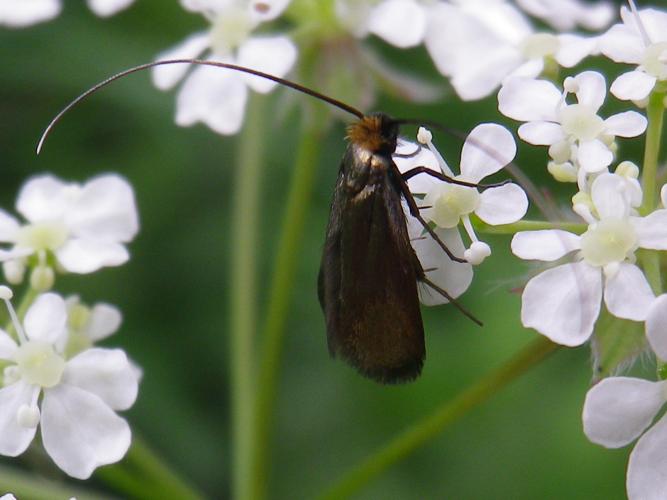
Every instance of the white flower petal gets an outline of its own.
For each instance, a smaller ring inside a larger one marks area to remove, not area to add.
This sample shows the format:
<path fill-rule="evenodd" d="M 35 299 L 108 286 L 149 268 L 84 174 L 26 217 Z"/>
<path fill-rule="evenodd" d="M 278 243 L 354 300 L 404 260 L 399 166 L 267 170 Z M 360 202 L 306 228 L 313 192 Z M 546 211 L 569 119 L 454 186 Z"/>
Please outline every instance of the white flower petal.
<path fill-rule="evenodd" d="M 583 408 L 583 421 L 584 431 L 589 440 L 609 448 L 616 448 L 624 446 L 638 437 L 650 424 L 665 401 L 664 392 L 664 382 L 652 382 L 636 378 L 624 377 L 611 377 L 602 380 L 588 391 Z"/>
<path fill-rule="evenodd" d="M 642 100 L 648 97 L 650 93 L 656 84 L 657 78 L 639 70 L 634 70 L 622 74 L 615 79 L 611 86 L 610 90 L 613 95 L 619 99 L 624 100 Z"/>
<path fill-rule="evenodd" d="M 129 242 L 136 234 L 138 230 L 138 213 L 132 186 L 121 176 L 114 174 L 107 174 L 88 181 L 82 188 L 80 195 L 67 213 L 65 218 L 66 224 L 75 236 L 110 242 Z"/>
<path fill-rule="evenodd" d="M 492 225 L 507 224 L 515 222 L 521 219 L 526 213 L 528 206 L 528 200 L 526 195 L 521 187 L 514 183 L 510 183 L 499 187 L 486 189 L 481 194 L 479 207 L 474 212 L 485 222 Z"/>
<path fill-rule="evenodd" d="M 656 355 L 663 361 L 667 361 L 667 294 L 663 294 L 656 298 L 656 300 L 652 303 L 646 318 L 645 326 L 645 330 L 648 341 Z"/>
<path fill-rule="evenodd" d="M 665 472 L 667 468 L 667 455 L 665 451 L 667 447 L 667 418 L 663 417 L 639 439 L 630 456 L 628 464 L 626 486 L 629 500 L 664 500 L 667 489 L 667 476 Z"/>
<path fill-rule="evenodd" d="M 28 26 L 55 18 L 61 12 L 61 4 L 60 0 L 32 0 L 28 1 L 24 0 L 0 0 L 0 25 L 3 25 L 16 28 Z"/>
<path fill-rule="evenodd" d="M 210 37 L 208 32 L 199 32 L 189 36 L 189 37 L 179 44 L 157 55 L 156 61 L 179 59 L 189 59 L 196 58 L 202 54 L 208 47 L 210 42 Z M 161 90 L 167 90 L 175 86 L 183 77 L 191 66 L 185 63 L 183 64 L 171 64 L 154 67 L 151 71 L 152 80 L 154 85 Z"/>
<path fill-rule="evenodd" d="M 297 49 L 294 43 L 286 36 L 272 36 L 270 37 L 252 37 L 242 43 L 238 50 L 238 64 L 244 66 L 280 77 L 284 76 L 292 69 L 297 57 Z M 277 84 L 269 80 L 255 76 L 245 74 L 241 75 L 251 89 L 257 92 L 266 93 L 272 90 Z"/>
<path fill-rule="evenodd" d="M 596 112 L 601 107 L 604 102 L 606 95 L 606 81 L 604 77 L 601 73 L 594 71 L 585 71 L 573 77 L 578 87 L 576 94 L 578 103 L 591 107 Z"/>
<path fill-rule="evenodd" d="M 595 322 L 599 314 L 602 292 L 601 271 L 583 262 L 578 263 L 566 264 L 544 271 L 530 280 L 525 287 L 522 297 L 521 319 L 524 326 L 533 328 L 557 343 L 568 346 L 582 345 L 592 334 Z"/>
<path fill-rule="evenodd" d="M 557 52 L 555 58 L 559 65 L 566 68 L 570 68 L 575 66 L 580 63 L 583 59 L 596 51 L 598 46 L 598 37 L 586 37 L 569 34 L 562 34 L 558 36 L 559 47 Z"/>
<path fill-rule="evenodd" d="M 667 11 L 652 8 L 639 9 L 639 15 L 649 37 L 653 43 L 667 41 Z M 636 22 L 634 15 L 624 5 L 621 9 L 621 16 L 626 26 L 630 24 L 635 28 Z"/>
<path fill-rule="evenodd" d="M 577 152 L 577 158 L 581 167 L 588 173 L 592 173 L 601 172 L 610 165 L 613 160 L 613 154 L 609 149 L 602 141 L 596 139 L 594 140 L 580 142 Z"/>
<path fill-rule="evenodd" d="M 519 127 L 518 132 L 519 137 L 526 142 L 535 145 L 550 145 L 562 141 L 565 137 L 562 127 L 556 123 L 544 121 L 533 121 L 523 124 Z"/>
<path fill-rule="evenodd" d="M 622 137 L 635 137 L 641 135 L 646 130 L 647 124 L 647 119 L 642 115 L 635 111 L 627 111 L 621 113 L 615 114 L 604 120 L 606 131 L 611 134 Z"/>
<path fill-rule="evenodd" d="M 42 420 L 41 425 L 44 448 L 58 466 L 69 475 L 78 479 L 87 479 L 98 466 L 117 462 L 125 455 L 131 443 L 131 433 L 127 422 L 112 411 L 100 398 L 93 394 L 74 386 L 61 384 L 45 391 L 42 407 Z"/>
<path fill-rule="evenodd" d="M 138 390 L 138 381 L 125 353 L 120 349 L 91 348 L 80 353 L 67 362 L 63 376 L 62 383 L 78 387 L 99 397 L 113 410 L 124 410 L 130 408 L 135 402 Z"/>
<path fill-rule="evenodd" d="M 209 12 L 214 13 L 220 13 L 224 8 L 229 6 L 232 2 L 229 0 L 180 0 L 181 6 L 186 10 L 194 12 L 203 13 Z"/>
<path fill-rule="evenodd" d="M 20 226 L 17 220 L 12 216 L 0 208 L 0 242 L 15 242 L 17 232 Z"/>
<path fill-rule="evenodd" d="M 36 401 L 39 390 L 38 386 L 29 385 L 21 380 L 15 383 L 0 389 L 0 454 L 7 456 L 17 456 L 24 452 L 32 441 L 36 431 L 36 427 L 25 427 L 19 424 L 18 415 L 19 408 L 24 405 L 30 406 Z"/>
<path fill-rule="evenodd" d="M 25 316 L 23 323 L 26 334 L 30 340 L 38 340 L 54 344 L 65 332 L 67 317 L 66 305 L 62 297 L 54 293 L 46 293 L 39 296 L 28 310 Z"/>
<path fill-rule="evenodd" d="M 16 343 L 4 330 L 0 330 L 0 360 L 10 360 L 12 359 L 17 348 L 18 347 Z"/>
<path fill-rule="evenodd" d="M 601 52 L 606 56 L 614 61 L 619 63 L 636 64 L 640 64 L 643 58 L 644 46 L 640 36 L 632 30 L 621 24 L 613 25 L 600 39 L 599 44 Z"/>
<path fill-rule="evenodd" d="M 55 219 L 61 216 L 68 207 L 69 202 L 67 193 L 71 193 L 77 189 L 75 184 L 68 185 L 51 175 L 42 175 L 31 179 L 24 184 L 19 193 L 16 205 L 17 211 L 23 215 L 30 222 Z"/>
<path fill-rule="evenodd" d="M 190 126 L 198 122 L 202 122 L 218 133 L 228 135 L 238 132 L 242 125 L 247 94 L 245 80 L 239 75 L 231 71 L 227 72 L 214 67 L 198 67 L 191 72 L 178 93 L 177 100 L 176 123 L 181 126 Z M 223 60 L 222 62 L 232 62 Z"/>
<path fill-rule="evenodd" d="M 251 16 L 254 22 L 266 22 L 274 20 L 282 14 L 292 0 L 253 0 L 251 3 Z"/>
<path fill-rule="evenodd" d="M 107 17 L 113 15 L 122 10 L 130 6 L 134 0 L 87 0 L 89 8 L 97 15 L 101 17 Z"/>
<path fill-rule="evenodd" d="M 548 81 L 518 78 L 513 78 L 504 83 L 498 94 L 499 111 L 503 114 L 518 121 L 557 121 L 557 111 L 561 98 L 561 93 L 554 84 Z"/>
<path fill-rule="evenodd" d="M 467 290 L 472 281 L 473 274 L 472 265 L 465 263 L 459 263 L 451 261 L 431 236 L 426 233 L 423 237 L 413 238 L 411 242 L 417 256 L 426 272 L 426 277 L 447 292 L 455 299 Z M 460 235 L 457 228 L 448 229 L 436 228 L 435 232 L 450 250 L 456 255 L 462 257 L 465 249 Z M 448 303 L 449 301 L 426 284 L 418 283 L 418 289 L 420 300 L 424 305 L 430 306 Z M 411 217 L 416 227 L 422 226 L 417 220 Z M 417 234 L 421 233 L 417 228 Z"/>
<path fill-rule="evenodd" d="M 491 95 L 512 72 L 521 66 L 523 61 L 521 53 L 513 47 L 505 47 L 501 46 L 477 60 L 470 60 L 468 64 L 453 76 L 450 82 L 461 99 L 466 101 L 477 100 Z"/>
<path fill-rule="evenodd" d="M 425 35 L 426 27 L 426 14 L 423 8 L 414 0 L 385 0 L 372 9 L 368 23 L 369 31 L 395 46 L 401 48 L 413 47 L 421 43 Z"/>
<path fill-rule="evenodd" d="M 497 172 L 514 159 L 516 152 L 516 145 L 512 134 L 503 126 L 493 123 L 483 123 L 474 128 L 467 137 L 462 148 L 460 164 L 460 169 L 462 177 L 472 182 L 478 182 L 485 177 Z"/>
<path fill-rule="evenodd" d="M 620 263 L 618 271 L 611 277 L 606 278 L 604 290 L 604 298 L 607 308 L 611 314 L 617 317 L 637 321 L 644 321 L 655 297 L 643 273 L 636 265 L 628 263 Z"/>
<path fill-rule="evenodd" d="M 628 194 L 624 179 L 620 176 L 608 173 L 603 173 L 594 180 L 591 189 L 591 197 L 594 205 L 601 219 L 608 218 L 622 218 L 628 215 L 629 207 Z"/>
<path fill-rule="evenodd" d="M 575 250 L 580 249 L 580 236 L 563 230 L 539 230 L 537 231 L 528 231 L 516 233 L 512 239 L 511 246 L 512 252 L 519 258 L 526 260 L 554 261 Z"/>
<path fill-rule="evenodd" d="M 645 217 L 632 217 L 631 221 L 637 233 L 639 246 L 643 248 L 658 250 L 667 250 L 667 210 L 661 209 L 653 212 Z"/>
<path fill-rule="evenodd" d="M 104 303 L 97 303 L 91 310 L 89 322 L 87 326 L 87 332 L 89 339 L 95 342 L 104 339 L 118 330 L 122 321 L 122 315 L 119 309 L 112 305 Z"/>
<path fill-rule="evenodd" d="M 83 238 L 76 238 L 68 241 L 60 248 L 56 252 L 56 257 L 58 261 L 66 271 L 81 274 L 87 274 L 98 270 L 103 267 L 110 267 L 122 265 L 129 259 L 129 254 L 127 250 L 123 245 L 116 243 L 112 243 Z"/>

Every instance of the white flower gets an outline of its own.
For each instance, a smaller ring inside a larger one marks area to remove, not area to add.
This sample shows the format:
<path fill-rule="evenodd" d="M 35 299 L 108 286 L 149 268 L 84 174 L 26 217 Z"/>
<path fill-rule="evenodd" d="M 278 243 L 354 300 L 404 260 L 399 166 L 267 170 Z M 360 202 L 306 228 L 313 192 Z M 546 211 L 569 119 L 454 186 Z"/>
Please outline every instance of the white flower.
<path fill-rule="evenodd" d="M 537 275 L 528 282 L 523 292 L 521 318 L 524 326 L 533 328 L 560 345 L 575 346 L 584 343 L 591 335 L 598 315 L 603 294 L 607 309 L 614 316 L 639 321 L 645 321 L 654 296 L 642 271 L 634 263 L 636 249 L 641 248 L 659 250 L 667 250 L 667 210 L 658 210 L 645 217 L 632 216 L 631 195 L 624 178 L 616 174 L 602 173 L 592 183 L 589 207 L 582 203 L 574 208 L 589 223 L 587 231 L 580 236 L 563 230 L 550 230 L 518 232 L 512 240 L 512 252 L 520 258 L 544 261 L 555 261 L 576 250 L 576 261 L 556 266 Z"/>
<path fill-rule="evenodd" d="M 9 364 L 4 369 L 4 386 L 0 391 L 0 455 L 17 456 L 23 453 L 31 443 L 39 425 L 45 450 L 58 466 L 70 476 L 86 480 L 98 466 L 117 462 L 124 456 L 131 442 L 131 433 L 127 422 L 116 414 L 114 410 L 125 410 L 132 406 L 137 396 L 138 380 L 123 350 L 94 348 L 86 350 L 68 360 L 57 347 L 66 331 L 67 314 L 64 300 L 56 294 L 48 293 L 40 296 L 28 310 L 22 327 L 18 322 L 9 302 L 12 293 L 4 286 L 0 292 L 8 304 L 19 339 L 17 344 L 5 331 L 0 331 L 0 358 Z"/>
<path fill-rule="evenodd" d="M 636 378 L 624 377 L 612 377 L 603 380 L 589 390 L 584 404 L 583 415 L 584 432 L 591 441 L 609 448 L 617 448 L 627 445 L 640 436 L 629 458 L 626 482 L 627 493 L 630 500 L 664 500 L 667 489 L 667 422 L 667 416 L 663 416 L 651 427 L 652 422 L 667 400 L 667 381 L 653 382 Z"/>
<path fill-rule="evenodd" d="M 29 180 L 22 188 L 17 200 L 16 209 L 28 221 L 23 226 L 13 217 L 0 209 L 0 241 L 14 244 L 13 249 L 0 251 L 0 261 L 4 262 L 8 280 L 13 282 L 22 277 L 21 269 L 27 259 L 34 258 L 37 269 L 50 267 L 49 256 L 53 255 L 60 266 L 66 271 L 76 273 L 90 273 L 107 266 L 117 266 L 127 262 L 129 255 L 124 244 L 132 240 L 138 230 L 138 217 L 132 188 L 126 180 L 115 174 L 106 174 L 93 179 L 84 184 L 66 183 L 50 175 L 43 175 Z"/>
<path fill-rule="evenodd" d="M 50 20 L 58 16 L 62 8 L 62 0 L 0 0 L 0 25 L 12 27 L 24 27 Z M 90 9 L 97 15 L 103 17 L 111 16 L 119 11 L 128 7 L 135 0 L 88 0 L 87 2 Z"/>
<path fill-rule="evenodd" d="M 425 45 L 439 72 L 449 77 L 456 92 L 463 100 L 475 100 L 490 95 L 505 79 L 514 76 L 537 77 L 544 70 L 545 58 L 553 59 L 562 67 L 572 67 L 597 49 L 597 39 L 568 34 L 556 35 L 548 33 L 536 33 L 522 13 L 510 4 L 496 0 L 460 0 L 455 6 L 441 1 L 429 10 Z"/>
<path fill-rule="evenodd" d="M 425 194 L 421 203 L 425 208 L 420 212 L 424 218 L 433 222 L 438 228 L 452 230 L 462 223 L 472 243 L 462 255 L 472 264 L 480 264 L 491 252 L 487 244 L 479 241 L 473 229 L 469 216 L 473 213 L 485 222 L 492 225 L 505 224 L 515 222 L 525 215 L 528 204 L 526 195 L 520 187 L 512 183 L 487 189 L 480 193 L 477 188 L 449 183 L 421 173 L 408 181 L 412 192 Z M 479 183 L 486 177 L 497 172 L 512 160 L 517 152 L 512 134 L 500 125 L 490 123 L 478 125 L 470 132 L 462 148 L 460 167 L 460 175 L 455 175 L 432 143 L 430 133 L 420 128 L 419 139 L 429 147 L 433 161 L 426 162 L 419 155 L 396 163 L 402 173 L 418 166 L 426 166 L 435 171 L 457 180 L 472 183 Z M 427 243 L 418 243 L 432 254 L 436 250 L 430 238 L 426 238 Z M 451 234 L 443 230 L 442 235 Z"/>
<path fill-rule="evenodd" d="M 621 13 L 622 23 L 614 25 L 602 37 L 600 41 L 600 50 L 604 55 L 617 62 L 638 65 L 635 70 L 621 74 L 613 83 L 610 90 L 618 99 L 640 101 L 646 99 L 658 81 L 667 81 L 667 12 L 649 8 L 640 10 L 636 16 L 625 7 L 621 7 Z"/>
<path fill-rule="evenodd" d="M 565 80 L 563 93 L 550 81 L 519 78 L 510 79 L 503 86 L 498 95 L 499 111 L 508 117 L 525 122 L 519 129 L 519 135 L 524 141 L 537 145 L 548 145 L 550 155 L 557 164 L 572 162 L 576 168 L 581 167 L 586 174 L 604 171 L 613 161 L 613 145 L 615 137 L 635 137 L 644 132 L 647 125 L 646 118 L 633 110 L 616 114 L 604 119 L 597 114 L 606 97 L 606 83 L 603 75 L 594 71 L 586 71 Z M 570 105 L 566 100 L 569 93 L 575 94 L 577 102 Z"/>
<path fill-rule="evenodd" d="M 379 2 L 371 0 L 336 0 L 335 7 L 336 14 L 341 24 L 357 38 L 363 38 L 370 34 L 374 34 L 392 45 L 401 48 L 413 47 L 422 43 L 426 31 L 427 15 L 427 10 L 418 0 L 383 0 Z"/>
<path fill-rule="evenodd" d="M 518 6 L 531 15 L 541 19 L 559 31 L 569 31 L 574 29 L 579 25 L 587 29 L 595 31 L 605 28 L 611 23 L 615 16 L 614 3 L 603 0 L 592 3 L 579 0 L 516 0 Z"/>
<path fill-rule="evenodd" d="M 157 60 L 192 58 L 201 58 L 240 65 L 282 77 L 292 68 L 297 56 L 296 45 L 286 36 L 251 36 L 253 31 L 264 22 L 272 20 L 279 16 L 288 5 L 289 0 L 265 0 L 261 2 L 253 0 L 181 0 L 186 9 L 203 14 L 211 23 L 210 30 L 193 34 L 180 44 L 158 55 Z M 185 79 L 177 95 L 175 122 L 181 126 L 190 126 L 200 121 L 220 134 L 234 134 L 241 129 L 249 87 L 256 92 L 267 93 L 275 87 L 275 82 L 236 71 L 206 66 L 197 66 Z M 159 66 L 152 69 L 153 82 L 160 90 L 167 90 L 173 87 L 185 76 L 190 66 L 184 64 Z"/>
<path fill-rule="evenodd" d="M 80 301 L 79 297 L 75 295 L 66 299 L 68 321 L 67 326 L 68 334 L 62 338 L 67 342 L 60 347 L 67 355 L 71 356 L 91 347 L 95 343 L 108 337 L 117 331 L 122 321 L 122 315 L 119 309 L 111 304 L 103 303 L 97 303 L 90 307 Z"/>

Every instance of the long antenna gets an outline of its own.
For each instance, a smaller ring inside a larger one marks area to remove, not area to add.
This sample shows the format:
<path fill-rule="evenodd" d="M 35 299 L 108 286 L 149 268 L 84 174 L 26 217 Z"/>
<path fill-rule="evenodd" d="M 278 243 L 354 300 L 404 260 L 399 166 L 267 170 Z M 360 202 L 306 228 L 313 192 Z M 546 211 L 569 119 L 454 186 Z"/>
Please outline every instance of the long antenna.
<path fill-rule="evenodd" d="M 115 81 L 131 74 L 158 66 L 176 64 L 191 64 L 224 68 L 249 74 L 270 80 L 330 104 L 361 119 L 365 116 L 361 111 L 340 101 L 289 80 L 246 67 L 228 63 L 195 59 L 175 59 L 169 60 L 156 61 L 139 65 L 120 72 L 100 82 L 81 94 L 61 110 L 52 120 L 44 131 L 37 145 L 36 152 L 40 154 L 43 144 L 53 128 L 67 112 L 79 103 L 97 91 Z"/>

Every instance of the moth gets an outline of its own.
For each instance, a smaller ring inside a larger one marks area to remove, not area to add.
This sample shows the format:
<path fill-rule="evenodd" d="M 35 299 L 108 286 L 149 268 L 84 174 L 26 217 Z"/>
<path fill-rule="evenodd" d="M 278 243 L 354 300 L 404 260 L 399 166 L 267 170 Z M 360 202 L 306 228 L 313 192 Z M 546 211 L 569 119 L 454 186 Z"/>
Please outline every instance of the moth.
<path fill-rule="evenodd" d="M 481 324 L 446 292 L 429 279 L 410 243 L 402 200 L 406 202 L 410 212 L 451 259 L 458 262 L 465 262 L 450 251 L 421 216 L 415 199 L 408 189 L 407 180 L 415 175 L 427 174 L 445 181 L 475 187 L 479 185 L 456 180 L 422 166 L 401 173 L 391 157 L 396 151 L 400 125 L 415 120 L 396 120 L 383 113 L 365 114 L 351 106 L 291 81 L 242 66 L 212 61 L 177 59 L 143 64 L 116 74 L 92 87 L 63 108 L 46 128 L 37 146 L 38 155 L 51 130 L 64 114 L 82 100 L 119 78 L 157 66 L 171 64 L 193 64 L 213 66 L 246 73 L 265 78 L 326 102 L 355 116 L 357 120 L 347 128 L 348 146 L 342 159 L 334 191 L 318 280 L 318 297 L 325 316 L 328 350 L 333 357 L 339 356 L 358 370 L 360 374 L 381 383 L 400 383 L 413 380 L 420 375 L 425 357 L 424 329 L 421 316 L 417 285 L 421 282 L 446 298 L 474 321 Z"/>

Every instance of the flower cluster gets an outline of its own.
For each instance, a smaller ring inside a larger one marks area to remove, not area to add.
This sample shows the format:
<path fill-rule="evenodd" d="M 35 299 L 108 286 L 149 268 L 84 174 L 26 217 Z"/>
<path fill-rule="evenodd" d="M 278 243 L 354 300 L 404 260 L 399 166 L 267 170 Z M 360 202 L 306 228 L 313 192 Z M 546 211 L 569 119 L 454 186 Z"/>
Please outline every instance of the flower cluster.
<path fill-rule="evenodd" d="M 95 347 L 96 343 L 115 332 L 122 322 L 120 310 L 103 302 L 88 308 L 76 295 L 66 299 L 48 290 L 54 286 L 57 272 L 90 273 L 103 267 L 120 265 L 129 259 L 125 246 L 138 232 L 138 219 L 133 190 L 126 180 L 114 174 L 106 174 L 84 184 L 66 183 L 50 175 L 35 177 L 24 185 L 19 195 L 16 208 L 27 221 L 22 223 L 4 211 L 0 211 L 0 241 L 12 245 L 0 252 L 7 281 L 19 286 L 29 272 L 23 307 L 33 301 L 20 319 L 10 303 L 12 293 L 8 287 L 0 285 L 0 298 L 6 302 L 11 322 L 7 330 L 0 330 L 0 366 L 3 370 L 0 388 L 0 455 L 19 456 L 29 447 L 39 426 L 44 449 L 59 467 L 71 477 L 87 479 L 98 466 L 119 461 L 130 447 L 131 435 L 129 424 L 115 412 L 128 409 L 136 399 L 141 370 L 130 361 L 123 350 Z"/>

